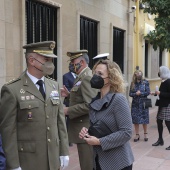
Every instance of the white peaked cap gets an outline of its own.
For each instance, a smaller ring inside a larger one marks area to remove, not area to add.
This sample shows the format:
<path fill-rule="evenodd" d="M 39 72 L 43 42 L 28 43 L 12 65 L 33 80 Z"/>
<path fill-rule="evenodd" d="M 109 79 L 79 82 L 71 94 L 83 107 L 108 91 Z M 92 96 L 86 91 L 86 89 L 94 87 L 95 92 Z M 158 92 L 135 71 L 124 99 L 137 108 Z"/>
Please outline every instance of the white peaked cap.
<path fill-rule="evenodd" d="M 100 54 L 96 56 L 93 58 L 94 60 L 97 59 L 103 59 L 108 57 L 109 55 L 109 53 L 102 53 L 104 54 Z"/>

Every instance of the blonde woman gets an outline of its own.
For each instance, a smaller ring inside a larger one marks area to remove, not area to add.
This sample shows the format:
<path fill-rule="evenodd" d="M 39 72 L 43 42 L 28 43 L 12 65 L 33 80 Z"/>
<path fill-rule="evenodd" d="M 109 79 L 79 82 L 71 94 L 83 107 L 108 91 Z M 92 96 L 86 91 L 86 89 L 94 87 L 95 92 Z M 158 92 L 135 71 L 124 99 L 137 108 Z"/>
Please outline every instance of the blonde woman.
<path fill-rule="evenodd" d="M 139 132 L 139 124 L 141 124 L 143 125 L 144 135 L 144 141 L 148 141 L 147 132 L 147 124 L 149 124 L 149 109 L 144 107 L 143 103 L 143 99 L 147 98 L 147 97 L 150 93 L 150 89 L 149 84 L 147 80 L 143 79 L 143 74 L 141 70 L 136 70 L 133 75 L 133 76 L 130 88 L 129 95 L 129 96 L 133 98 L 132 101 L 131 112 L 132 118 L 132 122 L 133 122 L 136 134 L 134 141 L 135 142 L 139 141 L 140 137 Z"/>
<path fill-rule="evenodd" d="M 95 130 L 103 130 L 103 133 L 93 133 L 89 130 L 84 126 L 79 134 L 79 137 L 85 140 L 88 144 L 93 146 L 94 152 L 94 170 L 132 170 L 132 166 L 134 159 L 132 151 L 129 142 L 131 138 L 132 134 L 132 124 L 130 110 L 127 100 L 123 94 L 125 87 L 124 81 L 119 66 L 115 63 L 108 60 L 101 60 L 96 63 L 93 69 L 93 76 L 91 80 L 91 87 L 100 90 L 98 94 L 92 101 L 90 104 L 90 111 L 89 113 L 91 125 L 92 128 L 96 123 L 99 123 L 99 127 Z M 105 132 L 107 128 L 107 133 Z"/>

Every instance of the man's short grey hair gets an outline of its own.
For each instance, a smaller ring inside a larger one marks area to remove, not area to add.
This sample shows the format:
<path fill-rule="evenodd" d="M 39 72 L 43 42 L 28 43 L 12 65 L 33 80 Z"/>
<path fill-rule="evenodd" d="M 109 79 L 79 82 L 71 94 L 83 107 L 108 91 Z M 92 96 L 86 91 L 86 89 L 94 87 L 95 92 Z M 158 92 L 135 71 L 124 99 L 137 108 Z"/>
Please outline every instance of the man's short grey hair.
<path fill-rule="evenodd" d="M 85 60 L 88 65 L 89 63 L 89 56 L 85 53 L 84 52 L 83 56 L 80 57 L 85 59 L 83 60 Z"/>
<path fill-rule="evenodd" d="M 28 65 L 28 60 L 31 55 L 31 53 L 25 53 L 26 64 Z"/>

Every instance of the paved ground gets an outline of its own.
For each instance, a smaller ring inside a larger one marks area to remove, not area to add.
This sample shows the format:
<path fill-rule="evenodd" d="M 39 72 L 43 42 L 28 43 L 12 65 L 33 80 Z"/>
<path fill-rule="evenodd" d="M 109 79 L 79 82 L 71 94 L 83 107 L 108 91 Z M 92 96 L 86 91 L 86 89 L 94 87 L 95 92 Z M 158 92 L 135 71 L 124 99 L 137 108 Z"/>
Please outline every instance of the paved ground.
<path fill-rule="evenodd" d="M 150 109 L 150 123 L 148 127 L 148 135 L 149 139 L 146 143 L 143 138 L 144 138 L 142 127 L 140 127 L 140 141 L 138 142 L 133 142 L 133 139 L 135 135 L 135 132 L 130 142 L 132 147 L 135 159 L 135 161 L 133 165 L 133 170 L 170 170 L 170 151 L 164 149 L 170 145 L 170 136 L 167 129 L 165 125 L 164 126 L 164 134 L 163 132 L 164 140 L 164 146 L 160 146 L 154 147 L 153 148 L 152 143 L 156 142 L 158 137 L 157 133 L 156 118 L 157 107 Z M 70 161 L 69 166 L 66 170 L 80 170 L 80 165 L 79 167 L 76 145 L 73 145 L 73 147 L 70 147 Z"/>

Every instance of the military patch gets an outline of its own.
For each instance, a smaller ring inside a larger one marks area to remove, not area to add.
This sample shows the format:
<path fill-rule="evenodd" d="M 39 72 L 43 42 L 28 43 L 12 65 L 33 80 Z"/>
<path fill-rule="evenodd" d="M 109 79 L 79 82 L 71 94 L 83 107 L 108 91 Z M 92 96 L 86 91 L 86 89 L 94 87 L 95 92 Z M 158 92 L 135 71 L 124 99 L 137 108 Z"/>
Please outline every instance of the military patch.
<path fill-rule="evenodd" d="M 50 97 L 53 99 L 59 99 L 59 94 L 57 90 L 55 90 L 51 92 Z"/>
<path fill-rule="evenodd" d="M 6 85 L 11 84 L 21 79 L 19 78 L 15 79 L 9 80 L 10 81 L 5 84 L 8 84 Z"/>
<path fill-rule="evenodd" d="M 22 88 L 20 91 L 21 94 L 25 93 L 25 92 Z"/>
<path fill-rule="evenodd" d="M 51 42 L 50 47 L 52 50 L 55 48 L 55 44 L 53 43 L 52 44 Z"/>
<path fill-rule="evenodd" d="M 32 100 L 36 98 L 34 97 L 36 96 L 32 95 L 30 97 Z"/>
<path fill-rule="evenodd" d="M 25 100 L 25 96 L 21 96 L 21 100 Z"/>
<path fill-rule="evenodd" d="M 31 120 L 32 118 L 32 112 L 28 112 L 28 119 Z"/>
<path fill-rule="evenodd" d="M 30 96 L 26 96 L 26 100 L 30 100 Z"/>

